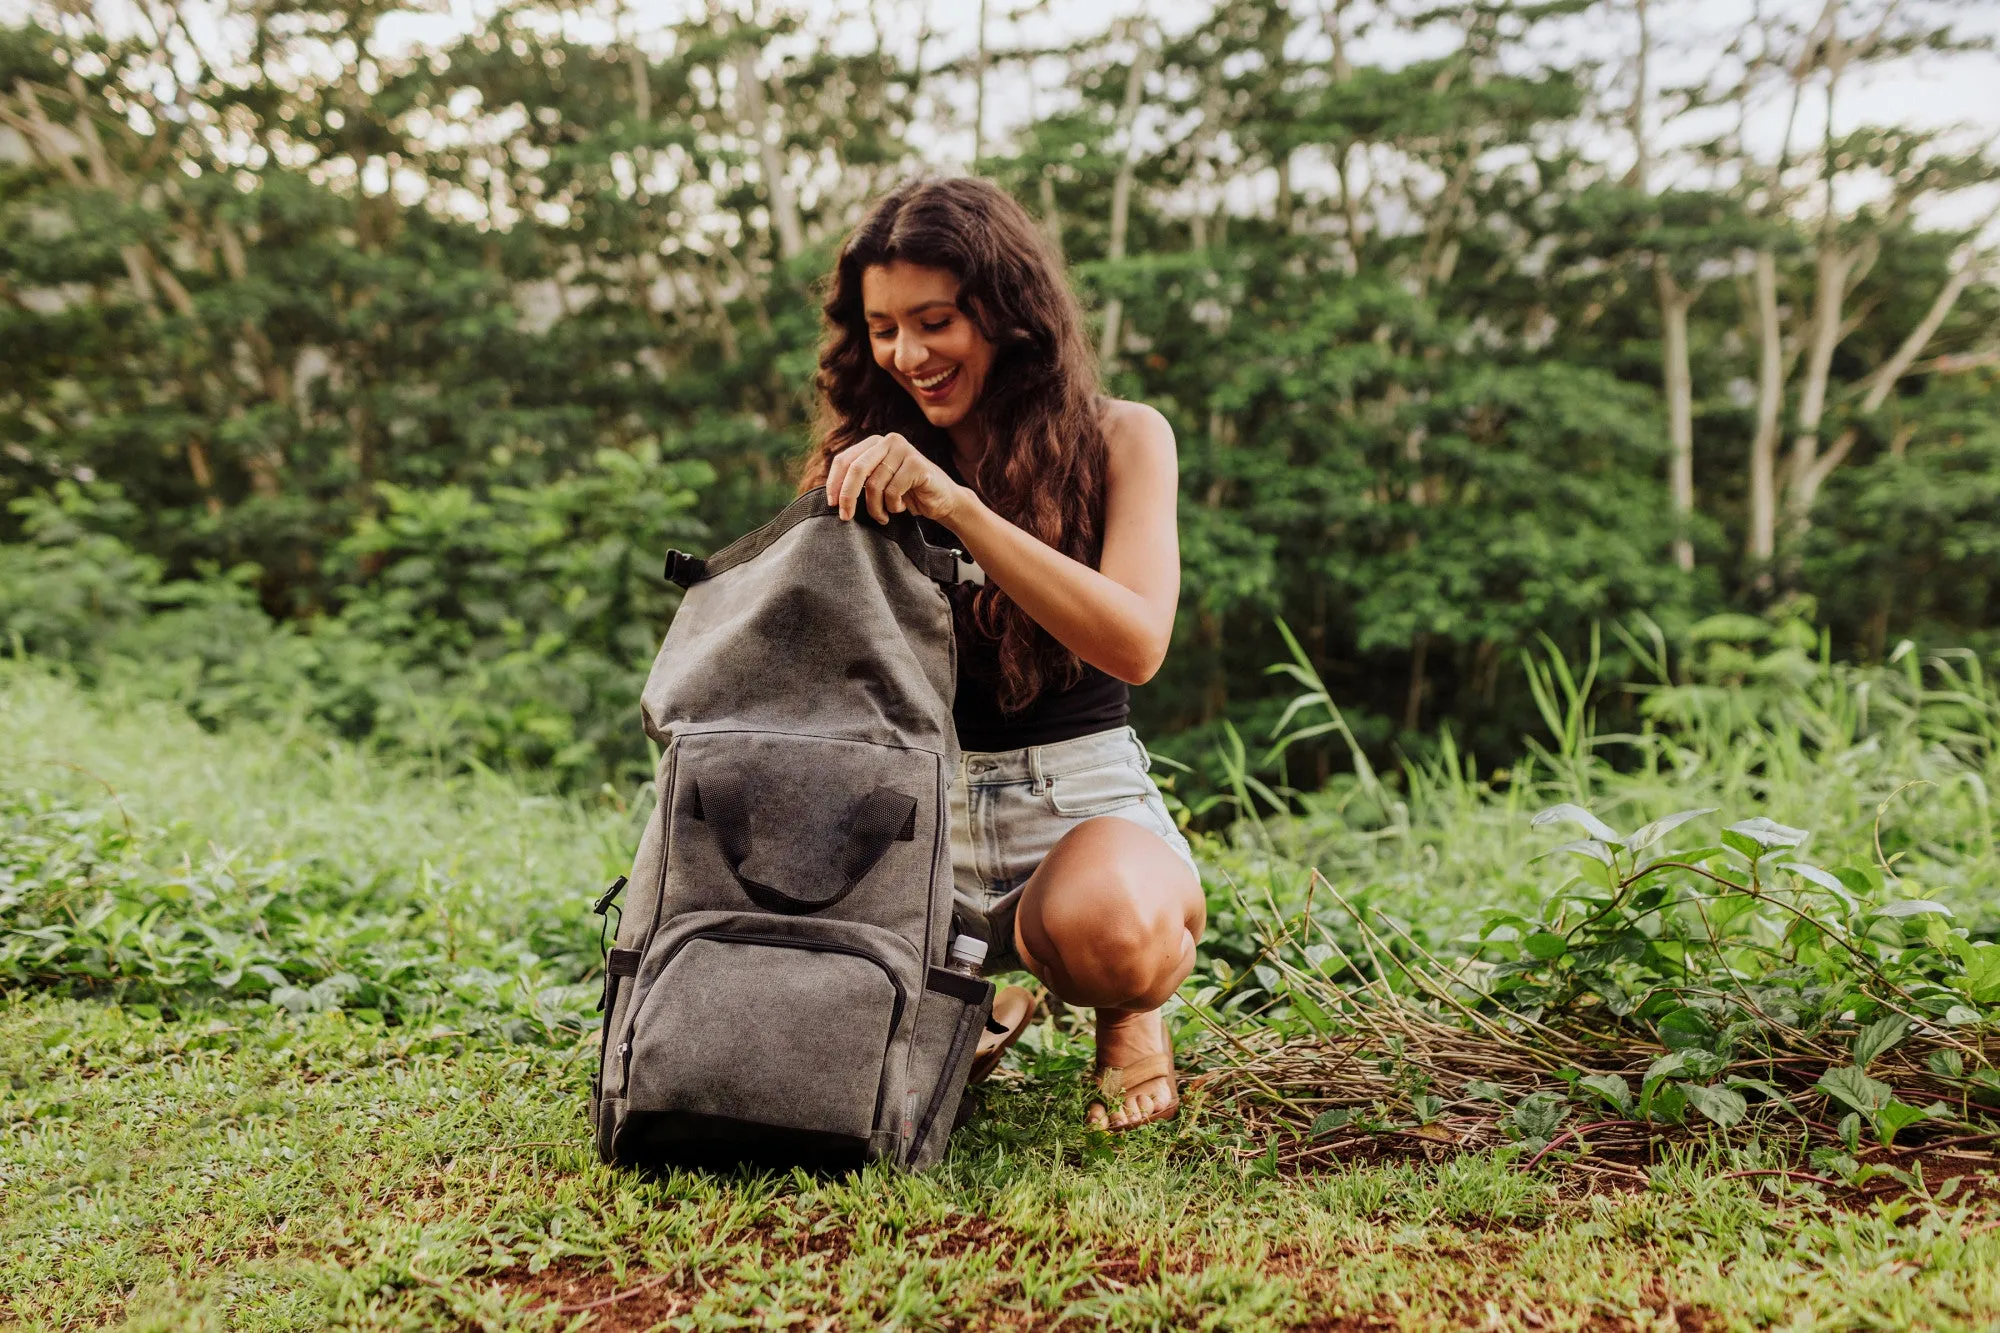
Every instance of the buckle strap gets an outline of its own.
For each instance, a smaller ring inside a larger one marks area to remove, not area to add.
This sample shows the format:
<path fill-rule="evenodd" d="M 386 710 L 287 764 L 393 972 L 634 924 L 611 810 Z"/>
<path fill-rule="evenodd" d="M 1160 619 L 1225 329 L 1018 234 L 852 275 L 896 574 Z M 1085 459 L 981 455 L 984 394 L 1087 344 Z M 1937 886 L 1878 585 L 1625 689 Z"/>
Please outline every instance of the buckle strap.
<path fill-rule="evenodd" d="M 679 550 L 669 550 L 666 554 L 663 573 L 666 580 L 686 589 L 708 577 L 707 561 Z"/>

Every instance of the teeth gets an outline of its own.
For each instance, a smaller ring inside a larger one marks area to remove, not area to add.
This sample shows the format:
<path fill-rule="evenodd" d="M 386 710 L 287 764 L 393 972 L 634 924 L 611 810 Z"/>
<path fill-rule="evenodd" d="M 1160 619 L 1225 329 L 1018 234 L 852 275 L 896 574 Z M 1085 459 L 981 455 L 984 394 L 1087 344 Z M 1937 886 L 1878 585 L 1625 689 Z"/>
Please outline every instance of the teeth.
<path fill-rule="evenodd" d="M 937 386 L 949 378 L 956 368 L 955 367 L 928 378 L 913 378 L 911 382 L 918 387 L 927 390 Z"/>

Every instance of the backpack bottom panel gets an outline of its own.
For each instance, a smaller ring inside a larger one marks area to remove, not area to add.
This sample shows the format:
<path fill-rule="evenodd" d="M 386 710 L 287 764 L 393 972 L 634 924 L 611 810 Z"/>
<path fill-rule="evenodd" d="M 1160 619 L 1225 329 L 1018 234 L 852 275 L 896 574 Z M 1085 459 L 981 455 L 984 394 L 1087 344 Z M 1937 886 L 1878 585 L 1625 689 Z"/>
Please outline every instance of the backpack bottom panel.
<path fill-rule="evenodd" d="M 868 1138 L 684 1112 L 629 1112 L 614 1134 L 615 1161 L 722 1171 L 743 1167 L 787 1170 L 797 1167 L 816 1172 L 838 1173 L 859 1170 L 870 1158 Z"/>

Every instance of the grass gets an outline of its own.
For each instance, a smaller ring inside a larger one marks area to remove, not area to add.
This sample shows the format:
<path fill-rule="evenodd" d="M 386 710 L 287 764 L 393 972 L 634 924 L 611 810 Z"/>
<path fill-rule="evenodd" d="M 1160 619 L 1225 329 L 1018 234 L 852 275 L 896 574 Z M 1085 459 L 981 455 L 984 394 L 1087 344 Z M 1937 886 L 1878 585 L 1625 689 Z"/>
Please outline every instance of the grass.
<path fill-rule="evenodd" d="M 1518 1146 L 1282 1167 L 1227 1066 L 1233 1042 L 1293 1023 L 1257 949 L 1298 907 L 1313 863 L 1367 913 L 1390 906 L 1419 938 L 1441 947 L 1480 925 L 1483 907 L 1537 911 L 1562 877 L 1519 864 L 1550 841 L 1525 826 L 1550 787 L 1611 817 L 1710 802 L 1707 789 L 1740 782 L 1744 806 L 1816 825 L 1828 863 L 1870 846 L 1875 806 L 1923 764 L 1932 780 L 1886 834 L 1886 854 L 1980 933 L 1993 910 L 1992 828 L 1977 778 L 1991 770 L 1920 707 L 1907 727 L 1856 723 L 1867 763 L 1767 709 L 1750 723 L 1798 753 L 1794 772 L 1751 761 L 1742 720 L 1730 723 L 1731 759 L 1661 725 L 1658 764 L 1616 780 L 1590 764 L 1587 729 L 1507 779 L 1433 767 L 1371 792 L 1340 784 L 1301 803 L 1306 813 L 1205 842 L 1218 930 L 1175 1018 L 1184 1054 L 1217 1071 L 1176 1123 L 1109 1140 L 1081 1124 L 1087 1045 L 1067 1022 L 1044 1021 L 938 1171 L 923 1177 L 643 1177 L 595 1164 L 581 1112 L 594 1046 L 595 889 L 624 863 L 644 793 L 579 805 L 492 775 L 450 777 L 373 761 L 310 732 L 201 731 L 172 709 L 85 691 L 30 666 L 0 668 L 0 1070 L 0 1321 L 26 1329 L 858 1327 L 1370 1328 L 1991 1327 L 2000 1321 L 2000 1214 L 1984 1191 L 1932 1170 L 1892 1196 L 1855 1195 L 1785 1175 L 1763 1144 L 1693 1126 L 1638 1161 L 1634 1178 L 1593 1187 L 1552 1160 L 1531 1170 Z"/>
<path fill-rule="evenodd" d="M 1988 1326 L 2000 1315 L 2000 1233 L 1963 1207 L 1829 1212 L 1690 1156 L 1655 1167 L 1645 1190 L 1576 1195 L 1486 1155 L 1270 1179 L 1240 1170 L 1210 1146 L 1202 1119 L 1107 1146 L 1088 1142 L 1064 1080 L 1022 1079 L 1003 1092 L 936 1175 L 903 1179 L 872 1170 L 850 1180 L 639 1178 L 594 1163 L 578 1111 L 588 1071 L 582 1052 L 401 1035 L 327 1015 L 210 1016 L 179 1023 L 135 1017 L 114 1006 L 31 997 L 0 1006 L 0 1056 L 19 1084 L 8 1097 L 0 1281 L 17 1327 L 247 1328 L 574 1328 L 578 1318 L 547 1309 L 657 1284 L 602 1311 L 593 1327 L 993 1327 L 1240 1328 L 1505 1327 Z"/>

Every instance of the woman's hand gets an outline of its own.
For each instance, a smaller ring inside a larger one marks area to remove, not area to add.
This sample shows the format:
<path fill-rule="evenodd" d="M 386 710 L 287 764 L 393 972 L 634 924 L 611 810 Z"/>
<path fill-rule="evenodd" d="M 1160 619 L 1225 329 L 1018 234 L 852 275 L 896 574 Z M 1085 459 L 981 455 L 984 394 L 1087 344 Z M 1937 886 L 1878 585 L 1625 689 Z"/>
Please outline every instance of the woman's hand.
<path fill-rule="evenodd" d="M 830 464 L 825 485 L 829 505 L 839 506 L 841 519 L 851 519 L 864 499 L 869 514 L 878 522 L 886 522 L 890 514 L 909 512 L 947 525 L 972 493 L 949 477 L 944 471 L 898 433 L 868 437 L 836 454 Z"/>

